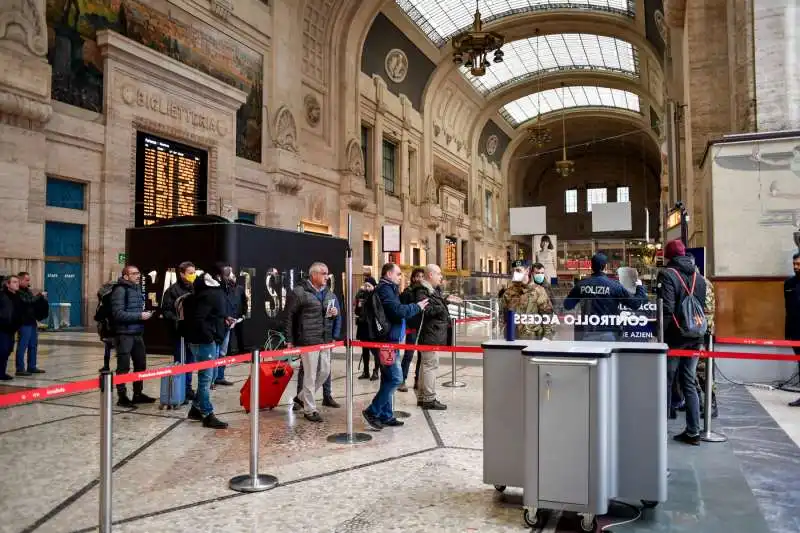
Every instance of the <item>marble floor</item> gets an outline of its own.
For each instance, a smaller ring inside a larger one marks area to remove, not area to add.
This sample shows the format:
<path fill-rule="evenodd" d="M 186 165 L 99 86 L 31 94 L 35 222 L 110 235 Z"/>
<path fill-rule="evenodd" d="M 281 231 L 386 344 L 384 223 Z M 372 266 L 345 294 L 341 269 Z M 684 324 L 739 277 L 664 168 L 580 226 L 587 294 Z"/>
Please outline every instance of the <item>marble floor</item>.
<path fill-rule="evenodd" d="M 327 532 L 440 531 L 510 532 L 523 530 L 520 493 L 510 489 L 504 496 L 482 483 L 482 367 L 459 366 L 459 379 L 467 383 L 466 389 L 439 388 L 440 398 L 451 407 L 447 411 L 422 413 L 412 393 L 397 393 L 396 406 L 412 414 L 404 427 L 372 433 L 372 441 L 354 447 L 327 443 L 326 436 L 345 430 L 345 409 L 322 408 L 323 424 L 314 424 L 296 416 L 286 405 L 260 413 L 261 471 L 278 476 L 281 485 L 271 491 L 245 495 L 228 489 L 229 478 L 248 472 L 248 419 L 239 406 L 238 391 L 247 374 L 247 366 L 229 367 L 228 376 L 237 386 L 217 389 L 212 396 L 219 416 L 231 424 L 229 430 L 213 431 L 185 419 L 186 409 L 160 412 L 156 406 L 116 410 L 114 418 L 114 531 L 139 532 L 224 531 L 228 532 L 285 531 Z M 718 429 L 729 436 L 729 442 L 690 447 L 669 443 L 669 501 L 629 525 L 607 527 L 636 514 L 626 506 L 614 506 L 615 517 L 601 517 L 600 526 L 614 532 L 771 533 L 800 532 L 800 462 L 797 412 L 783 406 L 795 395 L 721 386 Z M 0 410 L 0 456 L 4 464 L 0 485 L 0 532 L 85 532 L 97 530 L 99 442 L 99 392 L 90 392 L 39 403 Z M 102 364 L 102 349 L 76 345 L 47 345 L 42 348 L 41 365 L 48 373 L 6 383 L 3 391 L 91 378 Z M 553 512 L 540 532 L 579 531 L 575 516 Z M 356 414 L 370 401 L 378 383 L 356 380 L 355 401 Z M 334 396 L 344 397 L 344 361 L 334 361 Z M 449 359 L 442 358 L 439 383 L 449 379 Z M 293 380 L 282 400 L 288 405 L 296 388 Z M 168 363 L 165 357 L 149 357 L 150 367 Z M 157 396 L 157 380 L 145 384 L 147 393 Z M 670 433 L 680 432 L 680 423 L 670 423 Z M 364 424 L 356 417 L 355 426 L 361 432 Z"/>

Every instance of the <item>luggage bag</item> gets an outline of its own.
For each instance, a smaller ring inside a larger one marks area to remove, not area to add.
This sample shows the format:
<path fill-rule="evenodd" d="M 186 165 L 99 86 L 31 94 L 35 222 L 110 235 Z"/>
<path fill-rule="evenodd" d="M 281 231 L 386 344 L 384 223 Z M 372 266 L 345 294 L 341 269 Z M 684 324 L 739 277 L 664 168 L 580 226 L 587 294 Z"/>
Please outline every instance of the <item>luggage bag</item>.
<path fill-rule="evenodd" d="M 287 361 L 269 361 L 260 364 L 259 389 L 259 409 L 263 409 L 267 408 L 272 409 L 278 405 L 285 390 L 294 373 L 291 363 Z M 240 392 L 240 405 L 244 407 L 245 411 L 249 414 L 251 407 L 251 379 L 248 377 Z"/>
<path fill-rule="evenodd" d="M 172 375 L 161 378 L 160 385 L 160 404 L 159 409 L 176 409 L 182 406 L 186 400 L 186 383 L 187 375 L 185 374 Z M 180 362 L 173 365 L 174 366 L 185 364 L 185 343 L 183 337 L 180 340 Z"/>

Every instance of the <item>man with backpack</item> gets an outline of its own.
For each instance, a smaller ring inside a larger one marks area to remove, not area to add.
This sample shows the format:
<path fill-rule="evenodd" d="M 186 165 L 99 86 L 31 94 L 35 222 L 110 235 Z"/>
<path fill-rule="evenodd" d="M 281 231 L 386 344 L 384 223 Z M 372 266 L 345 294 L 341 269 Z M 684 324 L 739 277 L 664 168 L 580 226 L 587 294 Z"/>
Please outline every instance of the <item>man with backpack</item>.
<path fill-rule="evenodd" d="M 131 359 L 133 363 L 133 371 L 138 372 L 146 370 L 146 349 L 143 339 L 144 323 L 154 315 L 151 311 L 144 311 L 145 302 L 141 287 L 141 274 L 138 268 L 132 265 L 124 266 L 122 274 L 110 294 L 111 314 L 117 357 L 117 375 L 130 373 Z M 143 381 L 135 381 L 133 385 L 133 398 L 128 398 L 126 384 L 117 385 L 118 399 L 118 407 L 134 407 L 138 404 L 145 404 L 154 403 L 156 399 L 143 394 Z"/>
<path fill-rule="evenodd" d="M 428 299 L 415 303 L 405 305 L 400 302 L 399 286 L 402 276 L 402 270 L 394 262 L 383 265 L 381 279 L 377 288 L 370 296 L 365 305 L 365 324 L 371 341 L 397 343 L 406 336 L 405 325 L 407 320 L 424 311 L 428 304 Z M 380 430 L 385 426 L 402 426 L 403 422 L 394 417 L 392 406 L 392 398 L 396 388 L 402 383 L 402 371 L 396 350 L 386 349 L 379 352 L 381 367 L 381 381 L 379 389 L 371 404 L 361 413 L 368 427 L 376 431 Z"/>
<path fill-rule="evenodd" d="M 664 331 L 665 343 L 672 349 L 701 350 L 709 327 L 705 316 L 706 286 L 705 279 L 696 272 L 695 265 L 691 257 L 686 255 L 686 248 L 682 241 L 674 240 L 667 243 L 664 252 L 665 260 L 669 262 L 658 274 L 657 283 L 659 294 L 663 301 Z M 672 406 L 672 384 L 678 378 L 685 399 L 686 407 L 686 430 L 673 438 L 679 442 L 694 445 L 700 445 L 700 408 L 696 382 L 697 357 L 669 357 L 667 364 L 667 407 Z"/>
<path fill-rule="evenodd" d="M 184 363 L 194 363 L 194 358 L 184 339 L 182 315 L 182 305 L 186 298 L 193 290 L 193 284 L 197 277 L 195 265 L 191 262 L 185 261 L 178 265 L 177 272 L 179 278 L 164 293 L 161 304 L 162 314 L 168 325 L 169 334 L 174 346 L 173 357 L 176 363 L 181 363 L 181 348 L 184 352 Z M 187 402 L 193 400 L 195 395 L 191 387 L 192 379 L 192 373 L 186 373 L 185 397 Z"/>

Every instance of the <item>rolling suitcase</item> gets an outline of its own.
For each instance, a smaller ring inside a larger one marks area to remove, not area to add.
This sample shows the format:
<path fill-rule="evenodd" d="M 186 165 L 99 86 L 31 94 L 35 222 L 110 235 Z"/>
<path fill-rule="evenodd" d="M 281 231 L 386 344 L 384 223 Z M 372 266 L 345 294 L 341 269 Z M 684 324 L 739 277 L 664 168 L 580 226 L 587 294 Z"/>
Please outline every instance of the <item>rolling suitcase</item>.
<path fill-rule="evenodd" d="M 289 361 L 270 361 L 260 364 L 259 389 L 259 409 L 267 408 L 271 409 L 278 405 L 283 394 L 287 386 L 293 375 L 294 370 Z M 250 403 L 251 381 L 248 377 L 240 392 L 240 405 L 244 407 L 245 411 L 249 414 L 251 406 Z"/>
<path fill-rule="evenodd" d="M 176 375 L 172 375 L 162 378 L 160 382 L 160 404 L 159 409 L 176 409 L 182 406 L 186 400 L 186 374 L 180 374 Z M 185 363 L 185 343 L 182 337 L 180 343 L 180 363 L 175 363 L 173 366 L 181 365 Z"/>

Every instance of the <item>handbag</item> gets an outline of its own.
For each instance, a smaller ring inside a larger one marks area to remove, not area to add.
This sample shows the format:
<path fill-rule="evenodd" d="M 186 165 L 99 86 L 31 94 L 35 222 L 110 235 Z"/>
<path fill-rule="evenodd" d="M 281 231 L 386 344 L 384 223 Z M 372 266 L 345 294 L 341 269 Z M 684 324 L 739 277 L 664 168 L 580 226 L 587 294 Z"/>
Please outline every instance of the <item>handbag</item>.
<path fill-rule="evenodd" d="M 379 358 L 381 366 L 390 366 L 395 363 L 396 355 L 396 351 L 392 349 L 388 348 L 379 348 Z"/>

